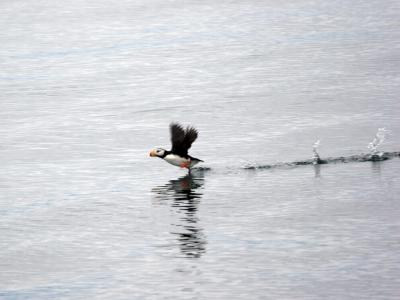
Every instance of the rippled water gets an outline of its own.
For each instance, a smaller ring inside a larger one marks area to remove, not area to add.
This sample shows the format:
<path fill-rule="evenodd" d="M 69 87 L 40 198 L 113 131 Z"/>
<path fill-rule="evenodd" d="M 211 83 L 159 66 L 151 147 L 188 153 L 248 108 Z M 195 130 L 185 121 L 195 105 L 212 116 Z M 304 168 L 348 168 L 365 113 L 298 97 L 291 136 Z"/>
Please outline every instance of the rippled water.
<path fill-rule="evenodd" d="M 398 1 L 250 1 L 86 1 L 20 1 L 0 3 L 0 206 L 0 299 L 382 299 L 398 299 L 400 295 L 400 238 L 399 205 L 400 95 L 400 5 Z M 206 161 L 201 168 L 191 174 L 148 156 L 149 150 L 156 146 L 169 147 L 168 125 L 172 120 L 195 125 L 201 133 L 190 153 Z M 391 131 L 379 149 L 388 153 L 391 159 L 378 162 L 364 160 L 379 127 Z M 319 139 L 318 153 L 328 164 L 312 165 L 313 145 Z"/>

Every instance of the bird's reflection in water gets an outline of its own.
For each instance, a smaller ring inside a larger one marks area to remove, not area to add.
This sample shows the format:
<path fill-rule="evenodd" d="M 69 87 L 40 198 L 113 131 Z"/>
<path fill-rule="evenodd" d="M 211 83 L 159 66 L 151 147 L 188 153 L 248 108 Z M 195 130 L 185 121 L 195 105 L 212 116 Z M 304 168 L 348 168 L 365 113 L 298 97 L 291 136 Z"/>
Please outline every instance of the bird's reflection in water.
<path fill-rule="evenodd" d="M 382 162 L 380 161 L 373 161 L 372 164 L 372 170 L 375 175 L 381 176 L 382 168 Z"/>
<path fill-rule="evenodd" d="M 314 165 L 313 164 L 314 170 L 314 177 L 316 178 L 320 178 L 321 176 L 321 166 L 318 164 Z"/>
<path fill-rule="evenodd" d="M 197 215 L 198 206 L 202 196 L 201 189 L 204 183 L 204 172 L 200 172 L 198 171 L 174 180 L 170 180 L 167 184 L 155 188 L 151 191 L 155 194 L 154 204 L 163 204 L 167 203 L 170 205 L 174 212 L 178 214 L 178 223 L 171 224 L 174 229 L 171 234 L 176 235 L 178 240 L 181 253 L 185 255 L 185 257 L 198 258 L 206 251 L 206 240 L 202 229 L 199 225 L 199 219 Z"/>

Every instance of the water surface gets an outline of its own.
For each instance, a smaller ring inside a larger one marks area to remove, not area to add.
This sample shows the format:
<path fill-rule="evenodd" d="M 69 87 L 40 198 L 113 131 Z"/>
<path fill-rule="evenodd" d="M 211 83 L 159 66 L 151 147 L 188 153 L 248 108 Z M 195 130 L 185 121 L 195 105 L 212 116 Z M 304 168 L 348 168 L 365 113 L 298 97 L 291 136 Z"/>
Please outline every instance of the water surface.
<path fill-rule="evenodd" d="M 67 5 L 62 1 L 35 1 L 3 1 L 0 5 L 0 88 L 0 299 L 399 299 L 400 267 L 399 179 L 400 163 L 398 156 L 381 162 L 355 162 L 297 166 L 289 163 L 312 159 L 312 146 L 317 139 L 322 140 L 318 151 L 322 158 L 363 156 L 379 127 L 391 131 L 380 150 L 390 152 L 400 151 L 400 102 L 399 47 L 400 5 L 398 1 L 288 1 L 158 1 L 76 1 Z M 205 161 L 202 168 L 191 175 L 158 159 L 150 159 L 147 152 L 155 146 L 169 147 L 168 125 L 172 120 L 195 125 L 201 134 L 190 152 Z"/>

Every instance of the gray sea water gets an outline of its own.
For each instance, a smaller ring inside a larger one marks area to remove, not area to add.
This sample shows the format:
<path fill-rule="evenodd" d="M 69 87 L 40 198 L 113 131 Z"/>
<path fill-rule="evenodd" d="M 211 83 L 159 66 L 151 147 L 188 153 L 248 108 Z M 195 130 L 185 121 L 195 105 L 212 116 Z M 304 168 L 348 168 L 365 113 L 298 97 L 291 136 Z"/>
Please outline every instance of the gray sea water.
<path fill-rule="evenodd" d="M 0 7 L 0 299 L 400 299 L 400 161 L 398 157 L 379 162 L 354 162 L 296 166 L 282 163 L 311 159 L 313 143 L 320 138 L 320 157 L 362 156 L 370 151 L 367 147 L 380 127 L 389 132 L 379 150 L 400 152 L 400 1 L 388 0 L 350 1 L 196 0 L 99 0 L 51 1 L 3 0 Z M 206 161 L 191 175 L 147 154 L 155 146 L 169 148 L 168 126 L 171 120 L 193 125 L 199 130 L 199 137 L 189 153 Z"/>

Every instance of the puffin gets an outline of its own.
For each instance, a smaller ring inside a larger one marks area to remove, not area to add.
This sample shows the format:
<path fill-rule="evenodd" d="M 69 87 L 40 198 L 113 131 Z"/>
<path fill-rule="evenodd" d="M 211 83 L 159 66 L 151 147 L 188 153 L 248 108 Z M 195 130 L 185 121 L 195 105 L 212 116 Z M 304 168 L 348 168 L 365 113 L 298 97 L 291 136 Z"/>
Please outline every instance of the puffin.
<path fill-rule="evenodd" d="M 158 157 L 163 159 L 167 162 L 171 164 L 179 167 L 188 169 L 190 173 L 191 168 L 200 162 L 203 162 L 203 160 L 188 155 L 188 151 L 193 143 L 198 137 L 198 132 L 195 128 L 191 126 L 187 126 L 186 129 L 178 123 L 171 123 L 169 127 L 170 127 L 170 136 L 172 147 L 170 151 L 160 148 L 156 148 L 150 151 L 150 157 Z"/>

